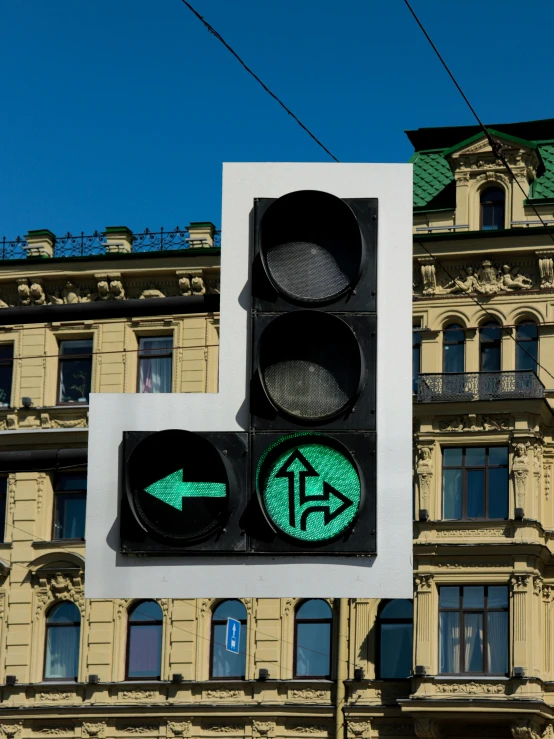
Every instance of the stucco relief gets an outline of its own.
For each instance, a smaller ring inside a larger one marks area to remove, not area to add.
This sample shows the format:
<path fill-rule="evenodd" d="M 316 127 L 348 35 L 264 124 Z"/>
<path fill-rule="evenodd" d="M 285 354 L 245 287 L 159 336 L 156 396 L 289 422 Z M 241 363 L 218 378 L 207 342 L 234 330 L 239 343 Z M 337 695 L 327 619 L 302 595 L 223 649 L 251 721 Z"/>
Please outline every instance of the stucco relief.
<path fill-rule="evenodd" d="M 40 618 L 43 612 L 50 603 L 57 601 L 70 601 L 76 604 L 83 616 L 85 612 L 85 602 L 82 582 L 80 576 L 69 577 L 59 572 L 50 578 L 39 575 L 39 586 L 36 590 L 36 607 L 35 618 Z"/>
<path fill-rule="evenodd" d="M 429 444 L 420 445 L 418 451 L 417 475 L 418 475 L 420 494 L 420 507 L 427 510 L 431 493 L 431 488 L 434 472 L 434 467 L 432 457 L 432 452 L 434 441 Z"/>
<path fill-rule="evenodd" d="M 97 738 L 101 739 L 105 736 L 106 724 L 105 722 L 84 722 L 82 725 L 82 729 L 83 735 L 93 738 Z"/>
<path fill-rule="evenodd" d="M 176 722 L 172 721 L 168 721 L 167 726 L 169 730 L 173 736 L 178 737 L 188 737 L 191 735 L 192 723 L 189 721 Z"/>
<path fill-rule="evenodd" d="M 468 414 L 469 415 L 445 419 L 439 421 L 439 428 L 441 432 L 459 432 L 504 431 L 511 430 L 514 426 L 514 422 L 513 417 L 492 415 Z"/>

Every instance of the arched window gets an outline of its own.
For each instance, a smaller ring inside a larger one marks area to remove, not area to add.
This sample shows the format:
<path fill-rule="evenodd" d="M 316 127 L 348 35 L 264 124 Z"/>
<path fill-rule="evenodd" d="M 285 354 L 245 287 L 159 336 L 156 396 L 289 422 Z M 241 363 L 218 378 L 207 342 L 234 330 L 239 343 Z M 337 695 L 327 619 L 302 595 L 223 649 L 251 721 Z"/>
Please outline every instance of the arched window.
<path fill-rule="evenodd" d="M 444 329 L 443 338 L 443 373 L 449 373 L 453 372 L 460 373 L 464 372 L 465 366 L 465 336 L 463 328 L 458 324 L 451 324 Z"/>
<path fill-rule="evenodd" d="M 501 370 L 501 328 L 499 324 L 494 321 L 489 321 L 482 326 L 480 330 L 480 371 L 497 372 Z"/>
<path fill-rule="evenodd" d="M 538 327 L 533 321 L 525 321 L 517 325 L 516 330 L 516 370 L 531 370 L 537 373 L 538 347 Z"/>
<path fill-rule="evenodd" d="M 247 612 L 243 603 L 237 600 L 227 600 L 219 604 L 214 611 L 212 617 L 211 642 L 210 677 L 218 679 L 240 679 L 245 677 L 246 655 Z M 232 618 L 239 621 L 241 625 L 239 643 L 239 652 L 235 653 L 226 650 L 227 618 Z"/>
<path fill-rule="evenodd" d="M 418 387 L 418 377 L 421 370 L 421 333 L 414 329 L 413 334 L 412 366 L 412 377 L 413 393 L 417 395 Z"/>
<path fill-rule="evenodd" d="M 48 613 L 46 621 L 46 646 L 44 676 L 46 680 L 58 680 L 63 679 L 76 680 L 78 676 L 80 636 L 80 611 L 74 603 L 68 602 L 62 602 L 53 606 Z"/>
<path fill-rule="evenodd" d="M 378 633 L 379 645 L 378 652 L 379 656 L 378 669 L 379 679 L 391 678 L 401 679 L 410 677 L 412 669 L 413 603 L 408 600 L 390 600 L 381 604 L 378 619 Z"/>
<path fill-rule="evenodd" d="M 481 213 L 481 230 L 497 230 L 505 228 L 505 191 L 499 187 L 491 187 L 482 190 L 480 195 Z"/>
<path fill-rule="evenodd" d="M 127 654 L 126 661 L 126 679 L 159 679 L 161 675 L 161 661 L 163 622 L 162 608 L 154 601 L 143 601 L 133 605 L 128 615 Z"/>
<path fill-rule="evenodd" d="M 317 599 L 304 601 L 296 610 L 295 617 L 294 656 L 294 676 L 305 678 L 309 677 L 324 678 L 331 678 L 331 648 L 332 626 L 332 610 L 326 601 Z"/>

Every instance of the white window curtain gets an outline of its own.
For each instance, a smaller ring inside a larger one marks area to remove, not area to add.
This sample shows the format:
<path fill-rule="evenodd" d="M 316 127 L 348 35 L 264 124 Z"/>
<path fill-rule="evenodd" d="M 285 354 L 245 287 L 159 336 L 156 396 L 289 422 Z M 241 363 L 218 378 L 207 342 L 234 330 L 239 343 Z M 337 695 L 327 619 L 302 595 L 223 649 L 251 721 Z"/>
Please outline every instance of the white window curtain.
<path fill-rule="evenodd" d="M 453 612 L 442 612 L 440 615 L 440 641 L 441 651 L 440 669 L 441 673 L 451 673 L 455 674 L 460 672 L 460 634 L 459 613 Z"/>
<path fill-rule="evenodd" d="M 172 377 L 172 351 L 173 341 L 171 337 L 140 338 L 139 369 L 139 393 L 171 393 Z"/>

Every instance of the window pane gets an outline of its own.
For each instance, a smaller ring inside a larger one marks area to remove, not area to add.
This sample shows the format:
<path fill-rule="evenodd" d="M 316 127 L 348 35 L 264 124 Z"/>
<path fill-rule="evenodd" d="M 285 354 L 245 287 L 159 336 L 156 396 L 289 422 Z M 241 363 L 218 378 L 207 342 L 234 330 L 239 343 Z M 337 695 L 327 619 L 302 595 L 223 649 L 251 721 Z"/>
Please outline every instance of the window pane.
<path fill-rule="evenodd" d="M 45 678 L 70 679 L 76 679 L 78 675 L 79 645 L 80 633 L 80 626 L 68 626 L 62 627 L 48 626 L 46 639 L 47 643 L 45 666 Z"/>
<path fill-rule="evenodd" d="M 487 624 L 488 630 L 488 670 L 490 673 L 503 674 L 508 674 L 508 612 L 494 612 L 487 614 L 488 618 Z M 490 603 L 490 591 L 489 593 L 489 605 Z"/>
<path fill-rule="evenodd" d="M 296 676 L 303 676 L 326 677 L 330 675 L 330 645 L 331 623 L 297 623 L 296 663 Z"/>
<path fill-rule="evenodd" d="M 230 652 L 225 649 L 226 632 L 226 624 L 215 624 L 213 628 L 212 661 L 212 677 L 234 677 L 243 678 L 245 674 L 246 650 L 246 628 L 241 628 L 239 644 L 239 653 L 237 654 Z"/>
<path fill-rule="evenodd" d="M 467 447 L 466 450 L 466 466 L 485 466 L 486 462 L 486 448 L 476 447 Z"/>
<path fill-rule="evenodd" d="M 76 605 L 72 603 L 66 602 L 55 606 L 48 612 L 47 623 L 57 623 L 74 624 L 80 622 L 80 612 Z"/>
<path fill-rule="evenodd" d="M 421 362 L 421 338 L 420 334 L 414 334 L 413 342 L 412 361 L 412 368 L 413 390 L 414 393 L 417 393 L 418 376 L 420 372 Z M 418 339 L 416 342 L 416 336 Z"/>
<path fill-rule="evenodd" d="M 483 672 L 483 614 L 470 614 L 464 615 L 464 639 L 465 643 L 464 668 L 464 672 Z"/>
<path fill-rule="evenodd" d="M 444 372 L 464 372 L 464 344 L 446 344 L 444 347 Z"/>
<path fill-rule="evenodd" d="M 460 591 L 459 587 L 440 587 L 440 608 L 460 608 Z"/>
<path fill-rule="evenodd" d="M 440 617 L 439 631 L 440 633 L 440 673 L 459 673 L 460 669 L 460 640 L 459 613 L 455 612 L 441 612 Z M 441 588 L 441 598 L 443 590 L 451 590 L 451 588 Z M 457 588 L 452 588 L 452 590 L 457 590 Z"/>
<path fill-rule="evenodd" d="M 467 518 L 483 518 L 485 515 L 485 470 L 467 470 Z"/>
<path fill-rule="evenodd" d="M 92 353 L 93 343 L 91 339 L 85 339 L 83 340 L 72 340 L 60 342 L 60 354 L 64 355 L 88 354 Z"/>
<path fill-rule="evenodd" d="M 488 608 L 508 608 L 508 588 L 505 586 L 489 586 L 487 595 L 488 599 Z"/>
<path fill-rule="evenodd" d="M 538 343 L 536 339 L 519 342 L 520 341 L 516 340 L 516 370 L 529 370 L 536 371 L 538 354 Z"/>
<path fill-rule="evenodd" d="M 68 491 L 87 490 L 87 477 L 86 473 L 60 473 L 56 476 L 55 489 L 59 491 Z"/>
<path fill-rule="evenodd" d="M 490 345 L 483 345 L 481 348 L 481 370 L 484 371 L 495 372 L 500 371 L 500 346 L 492 344 Z"/>
<path fill-rule="evenodd" d="M 85 535 L 86 503 L 86 496 L 81 493 L 77 493 L 63 494 L 57 493 L 55 497 L 56 499 L 56 515 L 54 527 L 54 539 L 83 539 Z"/>
<path fill-rule="evenodd" d="M 455 448 L 443 448 L 443 462 L 444 466 L 462 466 L 462 455 L 463 449 L 454 447 Z"/>
<path fill-rule="evenodd" d="M 7 478 L 0 477 L 0 543 L 4 543 L 5 531 L 6 504 L 7 500 Z"/>
<path fill-rule="evenodd" d="M 462 516 L 462 469 L 447 469 L 443 471 L 443 518 L 448 519 L 460 519 Z"/>
<path fill-rule="evenodd" d="M 160 676 L 162 633 L 162 625 L 134 625 L 132 624 L 129 629 L 128 660 L 128 677 L 151 677 L 156 678 Z"/>
<path fill-rule="evenodd" d="M 484 586 L 469 586 L 467 587 L 463 587 L 463 608 L 465 609 L 484 608 Z"/>
<path fill-rule="evenodd" d="M 92 357 L 88 356 L 80 359 L 60 359 L 60 371 L 59 402 L 64 403 L 81 402 L 83 403 L 88 402 L 89 398 L 91 383 L 92 363 Z M 89 353 L 92 349 L 92 342 L 61 342 L 60 354 L 65 355 L 84 353 L 84 348 L 80 347 L 78 351 L 73 351 L 71 347 L 67 349 L 65 344 L 84 344 L 88 345 Z"/>
<path fill-rule="evenodd" d="M 0 406 L 9 406 L 11 400 L 11 396 L 13 369 L 13 344 L 7 345 L 0 345 Z"/>
<path fill-rule="evenodd" d="M 488 518 L 494 518 L 504 519 L 508 518 L 508 468 L 494 468 L 488 470 L 489 480 L 488 511 Z"/>
<path fill-rule="evenodd" d="M 381 628 L 380 661 L 380 671 L 379 673 L 381 678 L 405 678 L 409 677 L 411 673 L 412 651 L 412 624 L 392 624 L 382 623 Z"/>
<path fill-rule="evenodd" d="M 489 465 L 508 465 L 508 447 L 489 447 Z"/>
<path fill-rule="evenodd" d="M 173 337 L 168 335 L 163 337 L 142 337 L 139 341 L 139 393 L 171 393 L 172 379 L 172 357 Z"/>
<path fill-rule="evenodd" d="M 163 616 L 160 605 L 154 601 L 142 601 L 135 605 L 129 617 L 131 622 L 148 621 L 163 621 Z"/>
<path fill-rule="evenodd" d="M 297 611 L 296 616 L 297 619 L 330 619 L 332 615 L 331 609 L 328 603 L 320 599 L 315 599 L 313 600 L 309 600 L 302 604 Z"/>
<path fill-rule="evenodd" d="M 395 599 L 386 604 L 382 609 L 380 613 L 380 619 L 401 618 L 413 618 L 413 606 L 412 601 L 400 599 Z"/>
<path fill-rule="evenodd" d="M 223 620 L 230 617 L 239 620 L 246 620 L 247 617 L 246 612 L 246 608 L 242 602 L 235 600 L 227 600 L 218 605 L 213 614 L 213 618 L 216 620 Z"/>

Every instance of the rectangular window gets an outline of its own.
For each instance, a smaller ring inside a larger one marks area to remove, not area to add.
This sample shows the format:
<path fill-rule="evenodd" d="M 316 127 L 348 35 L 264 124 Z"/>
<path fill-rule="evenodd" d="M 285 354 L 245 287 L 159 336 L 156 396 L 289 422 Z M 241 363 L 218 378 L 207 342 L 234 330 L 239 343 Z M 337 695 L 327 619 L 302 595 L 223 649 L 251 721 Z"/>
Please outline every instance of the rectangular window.
<path fill-rule="evenodd" d="M 443 449 L 443 519 L 452 520 L 475 519 L 508 519 L 508 447 L 451 447 Z"/>
<path fill-rule="evenodd" d="M 170 335 L 161 337 L 140 337 L 139 342 L 139 362 L 138 393 L 170 393 L 172 386 L 172 367 L 173 339 Z"/>
<path fill-rule="evenodd" d="M 5 540 L 5 522 L 6 516 L 7 494 L 7 477 L 0 477 L 0 543 L 3 543 Z"/>
<path fill-rule="evenodd" d="M 92 339 L 84 339 L 80 340 L 69 340 L 60 342 L 59 351 L 59 377 L 58 404 L 69 404 L 88 403 L 91 385 L 92 367 L 92 357 L 93 343 Z"/>
<path fill-rule="evenodd" d="M 440 674 L 479 674 L 508 675 L 508 586 L 446 586 L 439 589 L 439 609 Z"/>
<path fill-rule="evenodd" d="M 0 346 L 0 406 L 10 406 L 12 389 L 13 367 L 13 344 L 4 344 Z"/>
<path fill-rule="evenodd" d="M 86 472 L 71 472 L 69 473 L 59 473 L 56 477 L 54 489 L 54 517 L 53 540 L 68 539 L 84 539 L 85 533 L 86 500 L 87 480 Z"/>
<path fill-rule="evenodd" d="M 413 394 L 417 394 L 418 390 L 418 379 L 421 369 L 421 333 L 414 330 L 413 335 L 412 362 L 412 386 Z"/>

